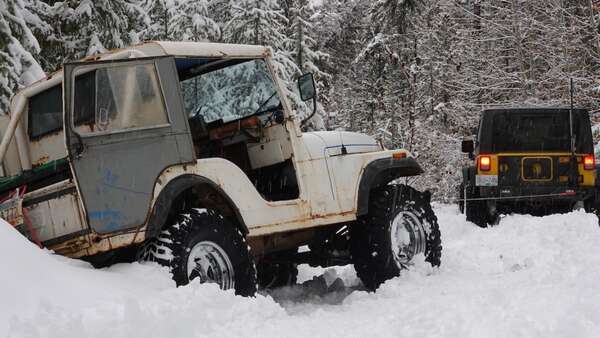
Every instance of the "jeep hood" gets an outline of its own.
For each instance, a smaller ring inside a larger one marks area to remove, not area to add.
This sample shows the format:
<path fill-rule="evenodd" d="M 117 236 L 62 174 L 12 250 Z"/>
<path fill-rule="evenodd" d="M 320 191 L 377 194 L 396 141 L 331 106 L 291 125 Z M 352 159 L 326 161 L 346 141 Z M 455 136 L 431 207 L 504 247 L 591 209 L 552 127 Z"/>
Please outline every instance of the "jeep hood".
<path fill-rule="evenodd" d="M 380 144 L 372 137 L 364 134 L 352 132 L 340 131 L 319 131 L 315 132 L 309 132 L 303 133 L 303 138 L 306 149 L 312 159 L 319 159 L 328 156 L 336 156 L 348 154 L 363 153 L 378 151 L 383 150 Z"/>

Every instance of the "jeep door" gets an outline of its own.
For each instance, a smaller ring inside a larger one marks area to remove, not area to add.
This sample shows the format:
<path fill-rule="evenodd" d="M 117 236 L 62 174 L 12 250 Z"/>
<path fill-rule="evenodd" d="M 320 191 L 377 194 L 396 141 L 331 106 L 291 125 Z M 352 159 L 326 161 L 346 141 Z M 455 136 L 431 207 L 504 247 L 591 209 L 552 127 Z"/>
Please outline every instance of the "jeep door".
<path fill-rule="evenodd" d="M 154 185 L 159 175 L 168 166 L 195 161 L 195 157 L 182 106 L 175 63 L 172 57 L 155 57 L 109 61 L 65 63 L 64 76 L 65 135 L 71 167 L 90 227 L 94 231 L 101 234 L 134 229 L 144 224 L 149 214 Z M 84 113 L 90 116 L 88 132 L 74 126 L 74 121 L 79 121 Z M 92 78 L 91 84 L 85 87 L 75 87 L 75 79 L 83 76 Z M 87 110 L 82 107 L 81 102 L 86 102 Z"/>

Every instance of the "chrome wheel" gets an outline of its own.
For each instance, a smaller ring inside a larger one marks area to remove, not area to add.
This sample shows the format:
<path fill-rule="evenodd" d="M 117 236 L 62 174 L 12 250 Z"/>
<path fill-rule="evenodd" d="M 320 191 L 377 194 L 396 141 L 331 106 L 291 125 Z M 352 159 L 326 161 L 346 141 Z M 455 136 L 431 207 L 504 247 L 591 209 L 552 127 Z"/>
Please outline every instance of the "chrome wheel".
<path fill-rule="evenodd" d="M 392 251 L 396 264 L 399 268 L 403 268 L 407 267 L 414 256 L 420 253 L 424 253 L 426 249 L 427 235 L 423 226 L 423 224 L 413 212 L 409 211 L 400 211 L 393 220 L 390 229 Z"/>
<path fill-rule="evenodd" d="M 194 245 L 190 251 L 187 262 L 187 274 L 190 281 L 195 278 L 199 278 L 201 283 L 217 283 L 223 290 L 234 288 L 234 269 L 228 256 L 222 248 L 214 242 L 208 241 L 202 241 Z"/>

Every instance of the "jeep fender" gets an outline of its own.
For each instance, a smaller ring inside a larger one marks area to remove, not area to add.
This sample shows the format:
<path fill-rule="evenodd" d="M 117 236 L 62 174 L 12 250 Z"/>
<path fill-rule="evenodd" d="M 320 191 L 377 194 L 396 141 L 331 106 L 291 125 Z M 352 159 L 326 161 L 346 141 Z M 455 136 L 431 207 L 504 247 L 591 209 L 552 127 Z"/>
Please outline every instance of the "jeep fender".
<path fill-rule="evenodd" d="M 402 177 L 415 176 L 424 172 L 415 159 L 410 157 L 402 158 L 395 158 L 391 157 L 374 160 L 366 166 L 360 179 L 357 203 L 357 216 L 361 216 L 368 213 L 370 191 L 375 188 L 386 184 L 398 178 Z"/>
<path fill-rule="evenodd" d="M 218 184 L 207 178 L 199 175 L 191 174 L 186 174 L 175 178 L 167 183 L 167 184 L 160 192 L 154 203 L 147 226 L 146 234 L 146 238 L 157 237 L 166 221 L 172 207 L 172 203 L 181 193 L 190 188 L 199 184 L 206 184 L 218 192 L 227 202 L 234 212 L 237 220 L 238 229 L 244 234 L 248 234 L 248 230 L 239 210 L 228 195 L 221 188 Z"/>

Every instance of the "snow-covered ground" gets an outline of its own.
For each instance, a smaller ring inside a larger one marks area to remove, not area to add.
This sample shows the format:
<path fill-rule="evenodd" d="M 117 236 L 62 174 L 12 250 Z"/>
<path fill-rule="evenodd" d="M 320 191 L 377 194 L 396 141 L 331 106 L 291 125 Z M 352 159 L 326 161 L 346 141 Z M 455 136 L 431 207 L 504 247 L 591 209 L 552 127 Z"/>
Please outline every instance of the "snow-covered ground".
<path fill-rule="evenodd" d="M 9 226 L 0 223 L 0 337 L 330 337 L 598 337 L 600 333 L 600 230 L 596 217 L 581 212 L 537 218 L 526 216 L 508 216 L 495 228 L 480 229 L 466 222 L 453 206 L 437 206 L 436 210 L 440 223 L 444 248 L 441 268 L 433 269 L 419 262 L 413 270 L 385 284 L 375 293 L 363 292 L 351 266 L 332 269 L 318 269 L 301 266 L 299 285 L 252 298 L 243 298 L 219 290 L 213 285 L 191 285 L 176 289 L 165 271 L 156 265 L 123 264 L 96 271 L 85 263 L 56 256 L 33 247 Z"/>

